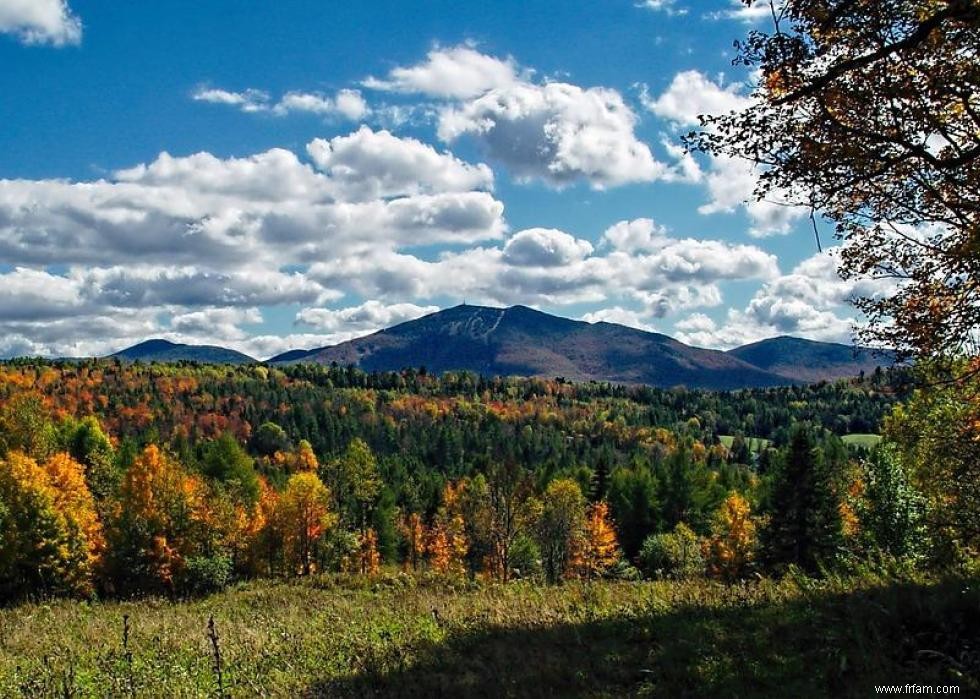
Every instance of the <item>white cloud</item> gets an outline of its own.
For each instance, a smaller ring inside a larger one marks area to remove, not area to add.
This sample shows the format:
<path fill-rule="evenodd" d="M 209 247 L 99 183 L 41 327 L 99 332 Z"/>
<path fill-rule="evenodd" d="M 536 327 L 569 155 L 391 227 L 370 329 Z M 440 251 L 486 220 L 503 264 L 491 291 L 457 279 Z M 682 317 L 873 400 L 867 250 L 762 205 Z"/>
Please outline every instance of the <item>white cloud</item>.
<path fill-rule="evenodd" d="M 617 250 L 629 253 L 636 252 L 649 252 L 663 247 L 669 243 L 667 228 L 658 224 L 654 220 L 647 218 L 638 219 L 620 221 L 606 229 L 602 236 L 603 244 L 610 245 Z"/>
<path fill-rule="evenodd" d="M 503 260 L 511 265 L 519 267 L 557 267 L 580 261 L 593 252 L 593 246 L 587 241 L 577 239 L 565 232 L 553 229 L 534 228 L 520 231 L 508 240 L 503 250 Z"/>
<path fill-rule="evenodd" d="M 440 111 L 438 132 L 441 139 L 451 143 L 463 136 L 475 138 L 491 157 L 505 164 L 519 180 L 539 179 L 559 187 L 584 179 L 595 189 L 655 180 L 667 173 L 667 167 L 654 158 L 648 146 L 637 139 L 634 130 L 637 118 L 618 92 L 607 88 L 583 88 L 566 83 L 554 82 L 539 85 L 526 82 L 520 82 L 489 92 L 468 102 L 447 106 Z"/>
<path fill-rule="evenodd" d="M 55 46 L 81 43 L 82 25 L 78 17 L 73 14 L 66 0 L 0 0 L 0 33 L 12 34 L 25 44 L 49 44 Z"/>
<path fill-rule="evenodd" d="M 740 21 L 745 23 L 752 24 L 771 19 L 773 8 L 768 0 L 756 0 L 752 5 L 747 5 L 741 0 L 729 0 L 729 9 L 708 13 L 708 17 L 714 19 L 731 19 Z M 782 0 L 776 0 L 774 5 L 777 15 L 783 3 Z"/>
<path fill-rule="evenodd" d="M 368 333 L 439 311 L 439 306 L 420 306 L 410 303 L 399 303 L 388 305 L 372 300 L 356 306 L 338 309 L 318 308 L 305 308 L 296 315 L 296 322 L 324 331 L 335 332 L 342 330 Z"/>
<path fill-rule="evenodd" d="M 447 48 L 434 48 L 419 65 L 394 68 L 385 79 L 369 78 L 363 84 L 373 89 L 416 94 L 443 101 L 437 112 L 439 139 L 451 143 L 465 136 L 476 140 L 490 157 L 506 165 L 518 181 L 540 180 L 558 188 L 582 179 L 597 189 L 667 177 L 668 167 L 654 158 L 648 146 L 637 138 L 634 131 L 638 118 L 616 90 L 601 87 L 585 88 L 559 81 L 534 82 L 532 71 L 521 69 L 512 58 L 502 59 L 480 53 L 471 44 Z"/>
<path fill-rule="evenodd" d="M 254 112 L 265 111 L 269 109 L 269 94 L 263 91 L 249 88 L 241 92 L 235 92 L 217 88 L 200 87 L 191 94 L 192 100 L 216 104 L 228 105 L 238 107 L 245 112 Z"/>
<path fill-rule="evenodd" d="M 466 99 L 476 97 L 492 89 L 510 86 L 518 80 L 519 69 L 512 58 L 500 59 L 480 53 L 470 45 L 461 45 L 456 47 L 434 48 L 428 53 L 425 61 L 414 66 L 393 68 L 387 77 L 382 79 L 370 77 L 363 81 L 363 85 L 369 89 L 405 93 L 419 93 L 438 98 Z"/>
<path fill-rule="evenodd" d="M 366 130 L 334 142 L 329 170 L 321 172 L 289 150 L 275 149 L 241 158 L 219 158 L 207 152 L 178 158 L 163 152 L 155 161 L 116 171 L 111 178 L 80 182 L 61 180 L 0 180 L 0 259 L 16 268 L 0 275 L 0 351 L 28 351 L 56 355 L 110 351 L 151 336 L 226 342 L 250 352 L 274 344 L 269 338 L 256 345 L 243 326 L 258 321 L 256 308 L 290 304 L 317 305 L 336 301 L 351 289 L 328 287 L 309 274 L 308 265 L 323 260 L 342 259 L 366 249 L 385 254 L 427 245 L 468 245 L 504 236 L 503 205 L 489 191 L 493 177 L 486 166 L 472 165 L 416 142 Z"/>
<path fill-rule="evenodd" d="M 267 91 L 251 88 L 238 92 L 218 88 L 200 87 L 191 94 L 192 100 L 236 107 L 247 113 L 267 113 L 277 116 L 284 116 L 294 113 L 309 113 L 324 117 L 340 117 L 352 121 L 358 121 L 369 115 L 372 111 L 360 91 L 353 89 L 341 89 L 332 97 L 319 93 L 294 91 L 285 93 L 274 103 Z"/>
<path fill-rule="evenodd" d="M 894 282 L 882 280 L 842 280 L 836 272 L 840 248 L 832 248 L 804 260 L 789 273 L 767 282 L 757 291 L 744 309 L 730 309 L 723 324 L 719 325 L 703 314 L 695 314 L 675 326 L 682 341 L 703 346 L 729 348 L 777 335 L 793 335 L 821 341 L 850 342 L 855 321 L 850 313 L 840 314 L 854 297 L 888 294 L 894 292 Z"/>
<path fill-rule="evenodd" d="M 808 214 L 808 209 L 790 204 L 790 197 L 783 191 L 770 192 L 766 200 L 758 201 L 754 195 L 759 176 L 755 164 L 745 160 L 713 155 L 709 156 L 707 171 L 703 170 L 690 154 L 685 153 L 681 147 L 665 142 L 665 146 L 676 164 L 665 179 L 690 182 L 704 182 L 710 199 L 697 210 L 702 214 L 731 213 L 743 208 L 751 221 L 749 232 L 754 238 L 788 233 L 799 220 Z M 648 110 L 668 121 L 676 128 L 699 125 L 699 116 L 710 115 L 716 116 L 749 108 L 753 102 L 751 97 L 744 94 L 741 86 L 713 80 L 697 70 L 689 70 L 676 74 L 667 90 L 653 100 L 643 88 L 640 98 Z"/>
<path fill-rule="evenodd" d="M 346 196 L 358 200 L 427 193 L 493 189 L 493 172 L 484 164 L 471 165 L 446 152 L 440 153 L 430 146 L 414 139 L 396 137 L 386 130 L 376 132 L 363 125 L 359 130 L 347 136 L 339 136 L 330 140 L 316 139 L 307 146 L 308 153 L 318 168 L 329 175 L 332 181 L 342 187 Z"/>
<path fill-rule="evenodd" d="M 751 104 L 751 99 L 741 94 L 741 86 L 713 81 L 698 70 L 688 70 L 676 74 L 668 88 L 654 100 L 644 93 L 643 101 L 646 108 L 656 115 L 683 126 L 697 125 L 699 115 L 719 115 L 744 109 Z"/>
<path fill-rule="evenodd" d="M 342 89 L 333 98 L 316 93 L 292 92 L 286 93 L 272 109 L 273 113 L 280 116 L 298 112 L 305 112 L 323 116 L 332 116 L 337 115 L 352 121 L 357 121 L 370 114 L 370 108 L 359 90 Z"/>
<path fill-rule="evenodd" d="M 669 16 L 678 15 L 684 15 L 688 12 L 687 8 L 677 6 L 676 0 L 643 0 L 637 5 L 639 7 L 659 12 L 663 12 Z"/>
<path fill-rule="evenodd" d="M 724 280 L 773 279 L 779 275 L 775 257 L 753 246 L 701 240 L 671 238 L 663 230 L 653 231 L 653 222 L 622 222 L 608 230 L 604 240 L 618 240 L 631 251 L 602 246 L 597 253 L 589 243 L 560 230 L 532 229 L 517 232 L 501 247 L 477 247 L 458 252 L 444 252 L 434 260 L 426 260 L 407 254 L 390 251 L 365 250 L 351 256 L 339 257 L 313 265 L 308 274 L 327 288 L 349 288 L 363 296 L 385 300 L 454 298 L 480 303 L 503 304 L 565 305 L 585 302 L 610 304 L 619 300 L 642 303 L 648 315 L 659 317 L 682 308 L 719 304 L 721 298 L 717 283 Z M 635 231 L 633 237 L 616 233 L 632 227 Z M 642 229 L 649 230 L 644 240 Z M 651 244 L 654 236 L 663 236 Z"/>

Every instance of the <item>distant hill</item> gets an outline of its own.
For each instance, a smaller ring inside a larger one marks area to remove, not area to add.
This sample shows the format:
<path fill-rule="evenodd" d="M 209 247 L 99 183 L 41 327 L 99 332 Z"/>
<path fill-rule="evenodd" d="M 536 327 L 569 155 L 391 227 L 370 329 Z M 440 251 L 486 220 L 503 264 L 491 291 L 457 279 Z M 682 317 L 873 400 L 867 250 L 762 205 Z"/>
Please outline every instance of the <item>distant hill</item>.
<path fill-rule="evenodd" d="M 721 390 L 803 383 L 852 377 L 893 361 L 868 349 L 783 336 L 754 343 L 725 352 L 689 346 L 665 335 L 605 322 L 591 323 L 559 317 L 521 306 L 502 308 L 460 305 L 330 347 L 289 350 L 266 361 L 272 364 L 309 362 L 351 364 L 368 371 L 395 371 L 408 367 L 424 367 L 435 373 L 462 369 L 488 375 L 562 377 L 580 382 L 593 380 L 667 387 L 681 386 Z M 257 361 L 242 353 L 221 347 L 179 344 L 155 338 L 110 355 L 129 360 L 156 361 L 191 361 L 237 364 Z"/>
<path fill-rule="evenodd" d="M 857 376 L 862 372 L 871 373 L 879 366 L 887 366 L 894 363 L 892 356 L 886 353 L 882 354 L 869 349 L 834 343 L 819 342 L 795 337 L 781 336 L 760 341 L 731 350 L 729 354 L 764 370 L 799 382 L 810 382 Z"/>
<path fill-rule="evenodd" d="M 228 364 L 240 364 L 256 362 L 254 358 L 237 351 L 217 346 L 205 345 L 192 345 L 176 343 L 161 339 L 152 339 L 137 344 L 110 355 L 110 357 L 133 361 L 156 362 L 195 361 L 205 363 Z"/>
<path fill-rule="evenodd" d="M 662 334 L 652 333 L 605 322 L 591 323 L 554 316 L 522 306 L 500 308 L 460 305 L 331 347 L 273 358 L 273 362 L 313 361 L 323 363 L 353 364 L 371 372 L 423 366 L 431 371 L 468 370 L 488 375 L 557 376 L 579 381 L 596 380 L 670 387 L 679 386 L 720 389 L 789 384 L 791 379 L 763 370 L 724 352 L 691 347 Z"/>

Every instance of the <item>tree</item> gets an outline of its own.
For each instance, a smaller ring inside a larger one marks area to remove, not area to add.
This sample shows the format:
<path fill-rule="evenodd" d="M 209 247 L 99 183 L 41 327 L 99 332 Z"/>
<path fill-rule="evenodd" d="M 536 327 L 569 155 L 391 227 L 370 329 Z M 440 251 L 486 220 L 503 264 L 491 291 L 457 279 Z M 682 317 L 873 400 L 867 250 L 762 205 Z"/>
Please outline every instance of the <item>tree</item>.
<path fill-rule="evenodd" d="M 750 504 L 740 493 L 732 491 L 715 514 L 712 529 L 712 535 L 706 543 L 708 572 L 714 576 L 729 581 L 736 580 L 745 576 L 754 560 L 757 545 L 756 528 L 752 518 Z"/>
<path fill-rule="evenodd" d="M 794 429 L 789 445 L 774 479 L 772 490 L 768 525 L 764 531 L 764 550 L 769 564 L 778 570 L 793 563 L 809 573 L 817 572 L 821 566 L 833 563 L 840 554 L 842 530 L 838 495 L 834 492 L 833 478 L 828 462 L 817 445 L 815 437 L 808 426 L 802 425 Z"/>
<path fill-rule="evenodd" d="M 272 422 L 265 422 L 255 431 L 252 437 L 252 446 L 258 453 L 264 456 L 271 456 L 278 452 L 286 452 L 290 447 L 290 442 L 287 434 L 280 426 Z"/>
<path fill-rule="evenodd" d="M 878 446 L 867 459 L 862 460 L 861 465 L 863 488 L 856 505 L 856 510 L 860 526 L 860 534 L 867 548 L 898 558 L 914 558 L 924 551 L 927 536 L 924 519 L 925 511 L 925 499 L 912 484 L 910 475 L 904 466 L 894 445 L 886 443 Z"/>
<path fill-rule="evenodd" d="M 363 530 L 366 526 L 368 514 L 371 506 L 378 494 L 382 485 L 375 457 L 369 446 L 361 438 L 355 438 L 349 444 L 343 456 L 327 465 L 325 469 L 325 480 L 329 486 L 342 515 L 346 513 L 351 524 Z"/>
<path fill-rule="evenodd" d="M 910 399 L 895 408 L 885 423 L 884 433 L 888 441 L 896 445 L 895 455 L 906 473 L 911 477 L 911 484 L 925 499 L 924 519 L 931 544 L 931 555 L 935 562 L 946 565 L 974 559 L 980 554 L 980 379 L 972 375 L 967 381 L 939 384 L 915 391 Z M 923 367 L 924 377 L 930 378 L 928 370 Z"/>
<path fill-rule="evenodd" d="M 35 459 L 43 459 L 52 453 L 56 444 L 56 432 L 43 396 L 36 392 L 26 392 L 15 395 L 0 406 L 0 453 L 8 451 L 19 451 Z"/>
<path fill-rule="evenodd" d="M 19 452 L 10 452 L 0 464 L 0 597 L 8 598 L 25 594 L 49 592 L 88 596 L 94 592 L 94 577 L 103 548 L 102 529 L 80 465 L 65 454 L 54 456 L 42 467 L 33 459 Z"/>
<path fill-rule="evenodd" d="M 657 498 L 657 483 L 649 468 L 643 465 L 638 465 L 632 468 L 620 468 L 613 472 L 610 483 L 608 501 L 612 516 L 616 523 L 624 555 L 631 560 L 638 554 L 643 541 L 648 536 L 657 528 L 659 521 L 659 504 Z"/>
<path fill-rule="evenodd" d="M 97 500 L 105 500 L 112 494 L 118 484 L 120 474 L 115 467 L 115 449 L 96 417 L 88 415 L 80 420 L 66 418 L 59 427 L 59 447 L 69 452 L 74 459 L 84 465 L 86 481 L 90 490 Z"/>
<path fill-rule="evenodd" d="M 536 517 L 535 530 L 541 553 L 546 576 L 549 582 L 557 582 L 565 575 L 568 569 L 571 557 L 583 532 L 585 515 L 585 501 L 579 484 L 572 479 L 556 479 L 549 484 L 536 508 L 538 512 Z"/>
<path fill-rule="evenodd" d="M 845 243 L 839 269 L 845 277 L 879 277 L 903 282 L 886 295 L 865 294 L 857 303 L 870 317 L 865 338 L 882 342 L 908 356 L 950 356 L 964 351 L 976 355 L 980 308 L 980 66 L 975 50 L 980 43 L 980 5 L 974 0 L 880 0 L 872 3 L 849 0 L 787 0 L 775 4 L 773 33 L 753 32 L 741 46 L 737 62 L 758 70 L 761 77 L 750 106 L 743 111 L 701 118 L 706 130 L 692 135 L 691 144 L 723 156 L 747 159 L 760 168 L 756 197 L 809 206 L 831 221 Z M 764 0 L 742 0 L 749 5 Z"/>
<path fill-rule="evenodd" d="M 316 548 L 321 537 L 336 523 L 337 517 L 330 511 L 331 497 L 329 490 L 314 473 L 303 472 L 291 476 L 280 498 L 276 512 L 276 520 L 282 536 L 287 564 L 295 572 L 302 575 L 308 575 L 312 572 L 316 558 Z"/>
<path fill-rule="evenodd" d="M 231 492 L 234 498 L 251 506 L 257 502 L 259 495 L 259 479 L 252 459 L 231 434 L 226 432 L 217 439 L 206 444 L 203 449 L 202 468 L 205 475 L 221 484 Z"/>
<path fill-rule="evenodd" d="M 440 574 L 462 575 L 465 571 L 465 559 L 469 549 L 469 542 L 466 535 L 466 524 L 460 506 L 460 498 L 463 486 L 448 482 L 444 487 L 441 506 L 429 531 L 427 550 L 432 568 Z"/>
<path fill-rule="evenodd" d="M 175 582 L 188 558 L 200 552 L 199 544 L 210 530 L 209 523 L 204 516 L 206 489 L 200 479 L 187 473 L 179 462 L 163 452 L 154 444 L 150 444 L 140 453 L 124 475 L 108 535 L 109 564 L 115 581 L 123 591 L 142 590 L 174 591 Z"/>
<path fill-rule="evenodd" d="M 429 538 L 426 528 L 421 516 L 413 511 L 401 520 L 399 528 L 406 545 L 407 553 L 405 560 L 406 566 L 410 565 L 413 571 L 417 571 L 426 550 L 426 543 Z"/>
<path fill-rule="evenodd" d="M 580 574 L 589 579 L 600 577 L 622 557 L 615 530 L 610 519 L 608 504 L 604 501 L 599 501 L 588 508 L 585 519 L 582 535 L 576 546 L 573 564 Z"/>
<path fill-rule="evenodd" d="M 522 506 L 529 488 L 528 480 L 522 467 L 514 461 L 508 461 L 491 466 L 488 475 L 487 501 L 488 509 L 488 533 L 491 543 L 491 569 L 497 572 L 501 579 L 505 582 L 509 580 L 513 562 L 511 552 L 515 541 L 521 532 Z"/>

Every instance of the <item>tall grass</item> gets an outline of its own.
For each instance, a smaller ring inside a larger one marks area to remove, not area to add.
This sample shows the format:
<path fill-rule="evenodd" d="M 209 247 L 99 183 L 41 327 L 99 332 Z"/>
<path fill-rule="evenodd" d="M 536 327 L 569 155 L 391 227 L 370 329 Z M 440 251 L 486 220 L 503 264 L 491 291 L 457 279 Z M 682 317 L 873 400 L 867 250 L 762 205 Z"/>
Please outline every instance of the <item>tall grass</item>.
<path fill-rule="evenodd" d="M 728 586 L 705 581 L 571 583 L 551 588 L 521 581 L 505 585 L 416 579 L 392 572 L 375 579 L 324 575 L 295 582 L 256 581 L 207 598 L 181 602 L 159 599 L 98 603 L 59 601 L 26 604 L 0 612 L 0 696 L 250 697 L 255 696 L 781 696 L 868 696 L 881 683 L 959 684 L 964 696 L 979 689 L 980 599 L 976 580 L 958 579 L 939 581 L 876 575 L 815 581 L 799 576 Z"/>

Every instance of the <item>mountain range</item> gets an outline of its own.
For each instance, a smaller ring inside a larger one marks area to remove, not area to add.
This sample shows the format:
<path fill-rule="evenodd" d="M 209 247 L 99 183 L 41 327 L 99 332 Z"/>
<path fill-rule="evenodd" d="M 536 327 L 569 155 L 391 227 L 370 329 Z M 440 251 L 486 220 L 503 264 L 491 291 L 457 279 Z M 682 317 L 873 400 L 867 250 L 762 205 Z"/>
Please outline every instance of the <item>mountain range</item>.
<path fill-rule="evenodd" d="M 866 349 L 789 337 L 772 338 L 724 352 L 689 346 L 667 336 L 606 322 L 591 323 L 551 315 L 521 305 L 505 308 L 459 305 L 336 345 L 308 350 L 291 350 L 266 360 L 273 365 L 308 362 L 357 366 L 367 371 L 385 371 L 424 366 L 428 371 L 468 370 L 483 374 L 559 377 L 579 381 L 591 380 L 670 387 L 729 389 L 783 385 L 853 376 L 892 362 Z M 191 360 L 218 363 L 243 363 L 256 361 L 241 353 L 214 346 L 181 345 L 162 340 L 149 340 L 110 356 L 145 361 Z"/>

